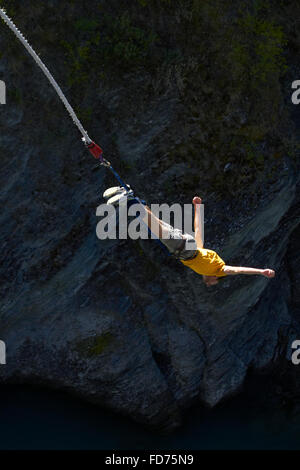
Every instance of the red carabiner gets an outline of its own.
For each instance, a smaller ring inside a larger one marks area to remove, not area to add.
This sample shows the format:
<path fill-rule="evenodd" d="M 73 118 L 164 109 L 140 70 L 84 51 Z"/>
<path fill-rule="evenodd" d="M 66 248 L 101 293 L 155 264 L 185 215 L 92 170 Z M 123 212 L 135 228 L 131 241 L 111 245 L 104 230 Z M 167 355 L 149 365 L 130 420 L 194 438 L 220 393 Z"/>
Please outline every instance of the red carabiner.
<path fill-rule="evenodd" d="M 103 151 L 96 143 L 92 141 L 91 143 L 87 145 L 87 147 L 94 158 L 99 159 L 102 161 L 103 159 Z"/>

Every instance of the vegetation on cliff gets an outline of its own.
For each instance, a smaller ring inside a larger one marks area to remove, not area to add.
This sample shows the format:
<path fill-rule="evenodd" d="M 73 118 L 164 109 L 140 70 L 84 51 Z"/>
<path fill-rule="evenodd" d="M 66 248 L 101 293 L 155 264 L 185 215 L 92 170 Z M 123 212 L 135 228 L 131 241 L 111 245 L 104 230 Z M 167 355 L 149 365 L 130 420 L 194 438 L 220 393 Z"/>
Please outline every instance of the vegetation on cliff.
<path fill-rule="evenodd" d="M 100 82 L 103 87 L 116 87 L 121 83 L 134 83 L 138 76 L 143 77 L 142 93 L 147 97 L 172 93 L 178 96 L 182 106 L 173 129 L 181 128 L 180 134 L 176 136 L 171 132 L 157 150 L 157 157 L 166 169 L 182 159 L 187 166 L 206 174 L 208 187 L 222 194 L 245 190 L 254 185 L 259 193 L 261 181 L 271 181 L 282 168 L 285 159 L 295 159 L 298 148 L 289 131 L 288 117 L 283 107 L 282 81 L 288 69 L 286 47 L 289 40 L 285 19 L 293 14 L 292 6 L 279 4 L 275 6 L 268 1 L 255 0 L 251 2 L 233 0 L 225 3 L 219 0 L 173 0 L 95 1 L 83 8 L 82 2 L 76 1 L 55 5 L 50 2 L 23 4 L 12 0 L 4 2 L 9 12 L 26 31 L 31 31 L 30 38 L 33 42 L 38 39 L 39 50 L 46 54 L 55 49 L 59 62 L 62 58 L 69 88 L 68 93 L 84 123 L 89 125 L 96 114 L 91 104 L 83 104 L 82 95 L 91 94 Z M 10 37 L 8 50 L 13 54 L 24 54 Z M 197 180 L 189 177 L 187 183 L 190 187 L 197 184 Z M 34 31 L 29 27 L 29 19 L 38 25 Z M 19 100 L 20 91 L 14 90 L 14 96 Z M 128 112 L 134 103 L 128 103 Z M 185 176 L 181 175 L 184 188 Z"/>

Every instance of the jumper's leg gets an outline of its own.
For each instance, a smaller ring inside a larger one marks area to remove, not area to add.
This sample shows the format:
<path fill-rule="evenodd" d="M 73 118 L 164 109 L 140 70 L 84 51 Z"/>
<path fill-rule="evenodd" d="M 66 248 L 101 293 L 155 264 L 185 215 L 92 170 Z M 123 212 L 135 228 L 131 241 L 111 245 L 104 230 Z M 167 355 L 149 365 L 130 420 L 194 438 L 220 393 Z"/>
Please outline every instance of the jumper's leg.
<path fill-rule="evenodd" d="M 195 239 L 191 235 L 187 234 L 183 234 L 181 230 L 175 229 L 171 226 L 158 218 L 153 213 L 148 206 L 144 206 L 145 212 L 143 219 L 144 223 L 148 226 L 152 233 L 157 236 L 170 252 L 180 259 L 189 259 L 195 256 L 197 252 L 197 245 Z M 186 245 L 187 239 L 191 243 L 187 249 Z"/>
<path fill-rule="evenodd" d="M 158 217 L 156 217 L 148 206 L 144 206 L 146 212 L 143 218 L 144 223 L 148 226 L 151 231 L 155 235 L 160 239 L 169 238 L 169 232 L 168 228 L 164 224 Z"/>

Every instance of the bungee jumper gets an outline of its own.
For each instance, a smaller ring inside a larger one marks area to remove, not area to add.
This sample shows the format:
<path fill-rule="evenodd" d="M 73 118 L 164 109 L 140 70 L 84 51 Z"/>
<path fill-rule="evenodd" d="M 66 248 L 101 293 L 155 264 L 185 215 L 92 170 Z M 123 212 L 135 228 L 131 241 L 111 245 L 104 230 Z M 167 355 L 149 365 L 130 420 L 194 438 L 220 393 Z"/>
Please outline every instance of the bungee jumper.
<path fill-rule="evenodd" d="M 200 211 L 200 206 L 203 200 L 196 195 L 192 200 L 195 212 L 194 223 L 194 237 L 188 233 L 184 233 L 180 229 L 175 228 L 158 218 L 145 203 L 139 206 L 139 210 L 143 215 L 142 220 L 149 229 L 160 241 L 168 250 L 172 255 L 198 274 L 202 275 L 204 283 L 209 287 L 217 284 L 221 278 L 230 275 L 244 274 L 247 275 L 261 275 L 267 278 L 271 278 L 275 276 L 275 271 L 271 269 L 261 269 L 248 267 L 232 266 L 227 265 L 223 259 L 214 251 L 209 249 L 205 249 L 203 244 Z M 124 191 L 123 187 L 114 187 L 110 188 L 104 192 L 103 196 L 107 204 L 111 204 L 116 207 L 120 205 L 125 205 L 129 207 L 137 202 L 132 189 L 128 186 L 130 191 Z"/>
<path fill-rule="evenodd" d="M 93 157 L 99 161 L 100 165 L 110 170 L 119 183 L 118 187 L 109 188 L 103 195 L 108 204 L 112 204 L 117 207 L 121 202 L 140 204 L 144 211 L 144 216 L 143 221 L 160 245 L 179 260 L 185 265 L 203 276 L 203 280 L 207 286 L 215 285 L 223 276 L 238 274 L 256 274 L 271 278 L 275 276 L 275 272 L 270 269 L 259 269 L 244 267 L 227 266 L 216 252 L 212 250 L 204 249 L 201 233 L 201 225 L 198 207 L 202 203 L 201 198 L 195 196 L 193 200 L 195 211 L 194 227 L 195 237 L 174 228 L 170 225 L 156 217 L 146 203 L 137 197 L 133 192 L 129 185 L 125 184 L 121 177 L 114 169 L 109 161 L 104 158 L 102 148 L 91 140 L 72 107 L 54 78 L 45 65 L 13 22 L 7 15 L 4 9 L 0 7 L 0 16 L 20 41 L 46 76 L 58 95 L 78 129 L 82 135 L 82 141 Z M 193 249 L 187 248 L 187 242 L 194 245 Z"/>

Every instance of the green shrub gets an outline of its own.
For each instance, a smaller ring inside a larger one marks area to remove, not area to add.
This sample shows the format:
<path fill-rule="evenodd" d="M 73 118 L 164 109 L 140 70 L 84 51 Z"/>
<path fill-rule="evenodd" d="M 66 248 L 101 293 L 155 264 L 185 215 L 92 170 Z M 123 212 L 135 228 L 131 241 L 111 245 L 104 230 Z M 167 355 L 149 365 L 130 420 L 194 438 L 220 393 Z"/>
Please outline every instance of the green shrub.
<path fill-rule="evenodd" d="M 150 49 L 156 40 L 156 35 L 151 31 L 147 31 L 139 27 L 135 26 L 128 12 L 126 12 L 116 18 L 107 15 L 105 18 L 105 32 L 101 41 L 100 48 L 102 52 L 103 58 L 106 64 L 114 64 L 126 69 L 133 65 L 140 65 L 145 64 L 146 59 L 150 57 Z"/>
<path fill-rule="evenodd" d="M 77 20 L 74 25 L 75 29 L 79 30 L 80 31 L 94 31 L 99 26 L 99 22 L 97 20 L 88 18 L 82 18 L 78 20 Z"/>
<path fill-rule="evenodd" d="M 229 55 L 233 70 L 234 78 L 241 83 L 249 82 L 254 88 L 258 88 L 267 83 L 273 82 L 285 72 L 287 68 L 284 56 L 284 48 L 287 42 L 281 26 L 275 24 L 273 20 L 262 17 L 260 8 L 253 13 L 247 12 L 242 14 L 237 20 L 235 30 L 231 29 L 232 46 L 230 55 Z"/>
<path fill-rule="evenodd" d="M 94 357 L 99 355 L 113 342 L 113 337 L 111 333 L 107 332 L 100 335 L 89 338 L 86 338 L 76 344 L 76 350 L 87 357 Z"/>
<path fill-rule="evenodd" d="M 109 68 L 118 69 L 118 74 L 129 71 L 135 67 L 146 65 L 151 58 L 151 46 L 156 42 L 156 35 L 150 30 L 136 26 L 133 21 L 128 12 L 124 12 L 117 17 L 106 15 L 102 17 L 101 22 L 95 19 L 83 18 L 75 22 L 75 28 L 78 33 L 71 41 L 62 40 L 60 43 L 65 52 L 66 62 L 69 67 L 69 85 L 80 84 L 87 81 L 91 73 L 97 73 L 104 79 L 106 74 L 111 76 Z"/>
<path fill-rule="evenodd" d="M 158 2 L 155 1 L 157 0 L 137 0 L 138 4 L 139 4 L 144 7 L 152 5 Z M 174 0 L 159 0 L 158 4 L 159 3 L 164 4 L 171 5 L 172 1 L 174 2 Z"/>

